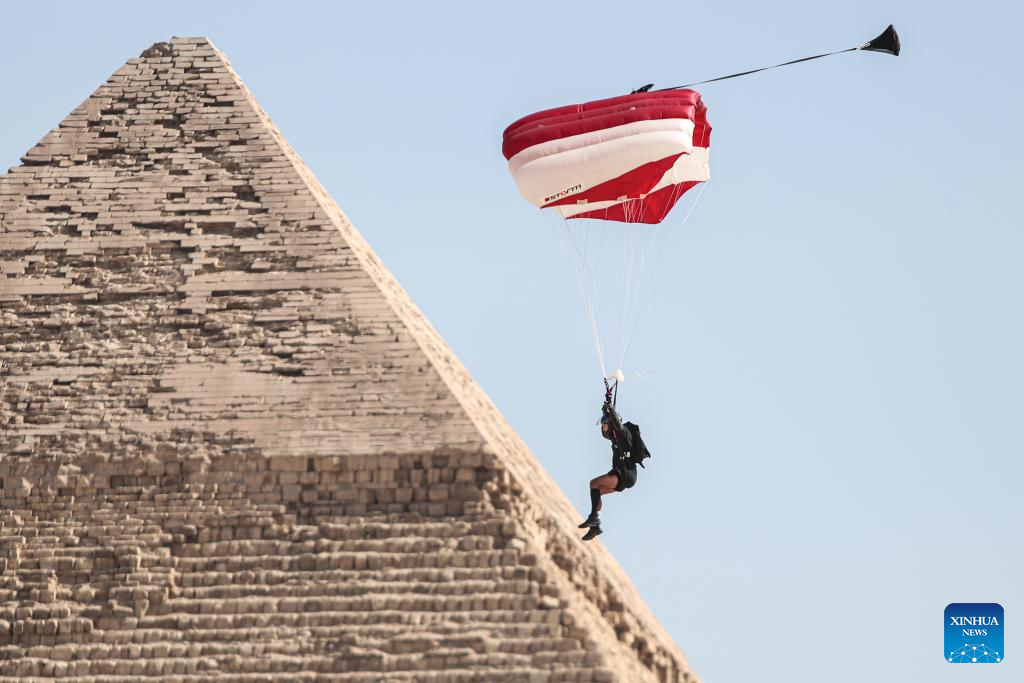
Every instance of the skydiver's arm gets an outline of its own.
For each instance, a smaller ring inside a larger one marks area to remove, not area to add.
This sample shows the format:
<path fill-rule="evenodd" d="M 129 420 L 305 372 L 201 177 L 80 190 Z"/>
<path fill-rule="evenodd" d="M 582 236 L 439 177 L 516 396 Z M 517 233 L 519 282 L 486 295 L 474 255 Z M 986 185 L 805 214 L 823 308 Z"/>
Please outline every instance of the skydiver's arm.
<path fill-rule="evenodd" d="M 615 410 L 610 404 L 606 403 L 603 408 L 603 412 L 608 415 L 611 423 L 611 427 L 624 447 L 624 450 L 628 451 L 632 450 L 632 433 L 622 425 L 620 418 Z"/>

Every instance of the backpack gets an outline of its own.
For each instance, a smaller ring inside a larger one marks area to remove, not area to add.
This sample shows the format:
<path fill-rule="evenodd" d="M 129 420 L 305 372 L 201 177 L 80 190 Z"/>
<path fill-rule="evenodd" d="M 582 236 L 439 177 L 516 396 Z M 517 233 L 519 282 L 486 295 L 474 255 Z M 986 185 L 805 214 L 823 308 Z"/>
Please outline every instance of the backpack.
<path fill-rule="evenodd" d="M 629 430 L 631 437 L 633 446 L 631 456 L 633 461 L 641 467 L 644 467 L 643 460 L 651 457 L 651 453 L 646 446 L 641 436 L 639 426 L 631 422 L 625 422 L 622 426 Z"/>

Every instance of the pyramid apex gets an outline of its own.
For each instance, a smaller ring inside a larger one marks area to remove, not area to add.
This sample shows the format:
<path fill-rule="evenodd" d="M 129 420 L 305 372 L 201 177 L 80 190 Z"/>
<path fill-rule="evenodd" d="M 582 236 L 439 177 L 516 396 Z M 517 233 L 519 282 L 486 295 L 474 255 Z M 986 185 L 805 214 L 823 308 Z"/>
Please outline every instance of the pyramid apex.
<path fill-rule="evenodd" d="M 139 56 L 140 59 L 144 59 L 166 57 L 172 57 L 175 50 L 189 49 L 185 46 L 205 46 L 214 47 L 212 42 L 209 38 L 204 36 L 188 37 L 173 36 L 169 41 L 159 41 L 154 43 L 143 51 Z"/>

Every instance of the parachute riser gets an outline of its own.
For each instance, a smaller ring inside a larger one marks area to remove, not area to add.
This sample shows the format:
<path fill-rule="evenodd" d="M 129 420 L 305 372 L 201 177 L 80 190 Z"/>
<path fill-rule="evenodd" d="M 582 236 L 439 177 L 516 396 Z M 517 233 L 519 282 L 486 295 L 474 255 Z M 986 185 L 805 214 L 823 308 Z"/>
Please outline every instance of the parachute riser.
<path fill-rule="evenodd" d="M 610 406 L 614 409 L 617 403 L 617 392 L 619 384 L 617 378 L 610 386 L 607 378 L 604 379 L 605 393 L 605 404 Z"/>

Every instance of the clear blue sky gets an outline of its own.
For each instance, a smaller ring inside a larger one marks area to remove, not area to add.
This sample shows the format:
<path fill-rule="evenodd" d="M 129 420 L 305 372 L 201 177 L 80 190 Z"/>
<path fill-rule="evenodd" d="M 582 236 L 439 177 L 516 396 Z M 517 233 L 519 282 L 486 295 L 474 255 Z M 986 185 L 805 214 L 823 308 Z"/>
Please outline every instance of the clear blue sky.
<path fill-rule="evenodd" d="M 546 221 L 516 193 L 499 150 L 503 126 L 537 109 L 624 93 L 647 81 L 666 86 L 861 43 L 892 22 L 902 34 L 903 57 L 855 53 L 702 88 L 714 127 L 713 180 L 689 223 L 669 236 L 632 359 L 652 374 L 624 386 L 620 404 L 626 417 L 639 421 L 656 456 L 635 490 L 607 502 L 605 542 L 707 683 L 1024 680 L 1024 553 L 1022 549 L 1024 414 L 1024 237 L 1021 230 L 1021 4 L 1006 2 L 590 2 L 453 3 L 5 3 L 0 35 L 5 67 L 0 72 L 0 167 L 7 168 L 127 59 L 171 35 L 208 35 L 227 56 L 263 106 L 580 510 L 586 508 L 586 479 L 607 467 L 607 447 L 594 430 L 599 382 L 571 274 Z M 950 602 L 999 602 L 1008 619 L 1005 662 L 969 672 L 941 660 L 943 609 Z"/>

